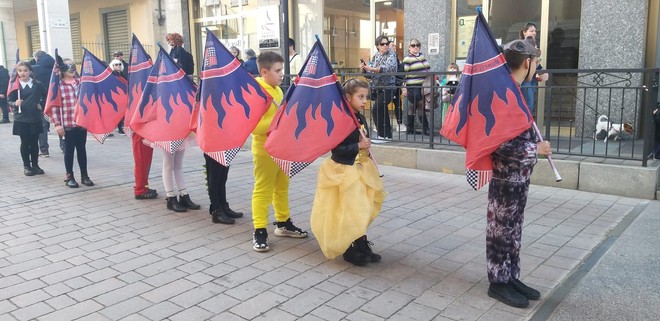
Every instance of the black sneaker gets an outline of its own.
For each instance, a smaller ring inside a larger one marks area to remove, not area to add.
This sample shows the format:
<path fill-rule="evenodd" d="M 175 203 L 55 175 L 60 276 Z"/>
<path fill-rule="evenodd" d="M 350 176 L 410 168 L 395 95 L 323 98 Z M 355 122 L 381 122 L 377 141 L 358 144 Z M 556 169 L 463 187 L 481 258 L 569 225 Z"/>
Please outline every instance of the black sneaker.
<path fill-rule="evenodd" d="M 70 188 L 78 188 L 79 186 L 72 174 L 67 174 L 65 181 L 66 186 Z"/>
<path fill-rule="evenodd" d="M 253 249 L 258 252 L 265 252 L 269 251 L 268 240 L 268 234 L 266 228 L 257 228 L 259 229 L 255 229 L 253 236 Z"/>
<path fill-rule="evenodd" d="M 290 218 L 283 222 L 276 222 L 273 224 L 277 226 L 274 231 L 275 236 L 285 237 L 300 238 L 305 238 L 308 236 L 307 232 L 295 226 L 292 222 Z"/>
<path fill-rule="evenodd" d="M 524 283 L 517 279 L 513 279 L 509 282 L 513 287 L 513 288 L 523 295 L 529 300 L 539 300 L 540 298 L 540 292 L 524 284 Z"/>
<path fill-rule="evenodd" d="M 27 176 L 34 176 L 35 174 L 32 167 L 28 166 L 24 166 L 24 175 Z"/>
<path fill-rule="evenodd" d="M 135 199 L 142 200 L 149 199 L 153 199 L 157 198 L 158 194 L 156 190 L 152 189 L 148 189 L 147 191 L 141 194 L 137 195 L 135 195 Z"/>
<path fill-rule="evenodd" d="M 40 175 L 45 174 L 44 170 L 42 169 L 37 165 L 36 165 L 32 167 L 32 169 L 35 175 Z"/>
<path fill-rule="evenodd" d="M 496 299 L 501 302 L 510 306 L 520 308 L 524 308 L 528 307 L 529 303 L 528 299 L 523 295 L 516 290 L 510 283 L 502 284 L 495 283 L 491 283 L 488 290 L 488 296 Z"/>
<path fill-rule="evenodd" d="M 84 175 L 81 179 L 81 183 L 86 186 L 94 186 L 94 184 L 89 177 L 85 176 Z"/>
<path fill-rule="evenodd" d="M 356 246 L 355 242 L 353 242 L 346 251 L 343 255 L 344 260 L 357 266 L 362 266 L 366 265 L 369 261 L 369 258 Z"/>

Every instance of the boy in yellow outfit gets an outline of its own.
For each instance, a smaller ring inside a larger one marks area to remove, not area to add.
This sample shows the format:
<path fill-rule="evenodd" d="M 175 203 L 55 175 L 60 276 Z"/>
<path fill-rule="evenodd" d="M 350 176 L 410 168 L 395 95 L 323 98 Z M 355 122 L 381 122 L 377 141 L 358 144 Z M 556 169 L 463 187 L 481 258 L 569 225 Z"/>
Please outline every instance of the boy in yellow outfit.
<path fill-rule="evenodd" d="M 256 58 L 260 74 L 256 79 L 268 92 L 273 98 L 273 102 L 268 110 L 263 116 L 252 133 L 252 148 L 254 167 L 254 175 L 255 181 L 252 199 L 252 211 L 253 223 L 255 230 L 253 236 L 253 249 L 258 252 L 265 252 L 269 250 L 267 229 L 269 205 L 273 205 L 277 227 L 273 230 L 275 235 L 283 237 L 304 238 L 308 236 L 307 232 L 295 226 L 291 221 L 288 200 L 289 178 L 278 166 L 265 149 L 264 145 L 267 137 L 266 135 L 277 109 L 283 98 L 283 92 L 279 86 L 282 82 L 284 61 L 281 55 L 274 52 L 263 52 Z"/>

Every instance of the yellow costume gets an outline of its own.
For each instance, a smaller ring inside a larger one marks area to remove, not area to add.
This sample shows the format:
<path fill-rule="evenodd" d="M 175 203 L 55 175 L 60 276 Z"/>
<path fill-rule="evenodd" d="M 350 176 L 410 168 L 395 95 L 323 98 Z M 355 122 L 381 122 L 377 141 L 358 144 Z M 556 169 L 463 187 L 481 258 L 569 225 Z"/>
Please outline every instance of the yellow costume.
<path fill-rule="evenodd" d="M 273 102 L 267 112 L 264 114 L 252 133 L 252 148 L 254 168 L 254 175 L 255 181 L 252 198 L 252 214 L 254 229 L 266 228 L 268 224 L 268 217 L 269 205 L 272 204 L 275 212 L 275 219 L 279 222 L 283 222 L 289 220 L 290 212 L 288 200 L 289 178 L 278 166 L 273 160 L 264 147 L 267 131 L 277 110 L 277 107 L 283 98 L 283 93 L 279 86 L 272 86 L 263 81 L 261 77 L 255 78 L 268 92 L 273 98 Z"/>
<path fill-rule="evenodd" d="M 310 222 L 312 230 L 326 258 L 332 259 L 346 251 L 353 241 L 365 234 L 368 227 L 380 211 L 386 194 L 383 189 L 383 184 L 376 167 L 366 150 L 360 150 L 353 165 L 344 164 L 337 162 L 330 157 L 323 162 L 319 170 L 317 186 Z M 355 138 L 353 143 L 358 144 L 357 135 Z"/>

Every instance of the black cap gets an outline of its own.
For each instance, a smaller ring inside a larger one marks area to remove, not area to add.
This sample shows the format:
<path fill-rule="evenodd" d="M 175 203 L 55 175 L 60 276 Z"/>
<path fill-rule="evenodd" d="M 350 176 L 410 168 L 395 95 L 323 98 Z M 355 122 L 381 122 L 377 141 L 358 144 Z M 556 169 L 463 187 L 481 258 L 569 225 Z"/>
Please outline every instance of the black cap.
<path fill-rule="evenodd" d="M 122 56 L 123 56 L 123 53 L 120 51 L 116 51 L 113 53 L 113 57 Z"/>
<path fill-rule="evenodd" d="M 523 55 L 529 55 L 537 57 L 541 56 L 540 55 L 540 50 L 535 47 L 529 40 L 525 39 L 526 40 L 518 39 L 520 40 L 515 40 L 508 43 L 503 46 L 504 51 L 509 50 L 517 53 Z"/>

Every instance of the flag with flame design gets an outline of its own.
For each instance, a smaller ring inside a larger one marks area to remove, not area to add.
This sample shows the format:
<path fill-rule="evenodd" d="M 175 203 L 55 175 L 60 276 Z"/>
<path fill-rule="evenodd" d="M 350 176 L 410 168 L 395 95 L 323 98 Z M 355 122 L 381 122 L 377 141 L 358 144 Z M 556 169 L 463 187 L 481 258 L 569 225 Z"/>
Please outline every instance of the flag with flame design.
<path fill-rule="evenodd" d="M 80 90 L 74 116 L 75 121 L 77 125 L 86 128 L 101 144 L 106 139 L 125 115 L 128 101 L 127 92 L 127 81 L 123 78 L 113 73 L 112 68 L 104 63 L 85 48 L 83 48 L 84 53 L 82 61 Z"/>
<path fill-rule="evenodd" d="M 133 131 L 130 125 L 138 104 L 141 97 L 150 72 L 153 65 L 154 64 L 137 37 L 133 33 L 131 49 L 129 54 L 128 85 L 128 102 L 124 124 L 124 130 L 127 135 L 131 136 Z"/>
<path fill-rule="evenodd" d="M 523 98 L 500 49 L 495 40 L 481 12 L 478 12 L 472 39 L 468 52 L 467 60 L 462 72 L 462 77 L 443 123 L 440 134 L 466 148 L 466 172 L 468 182 L 476 191 L 492 179 L 492 160 L 491 155 L 501 144 L 514 138 L 531 127 L 533 121 L 531 113 Z"/>
<path fill-rule="evenodd" d="M 198 144 L 205 153 L 224 166 L 229 166 L 233 158 L 269 107 L 272 102 L 272 98 L 246 70 L 242 68 L 241 64 L 218 39 L 213 33 L 207 30 L 207 34 L 200 84 L 198 92 L 199 104 L 198 115 L 193 116 L 191 127 L 196 131 Z"/>
<path fill-rule="evenodd" d="M 44 109 L 44 113 L 49 121 L 52 116 L 52 106 L 58 106 L 56 107 L 62 106 L 62 99 L 60 89 L 60 81 L 59 62 L 63 60 L 58 53 L 58 49 L 56 48 L 54 57 L 56 62 L 54 64 L 51 75 L 49 83 L 49 89 Z"/>
<path fill-rule="evenodd" d="M 132 119 L 130 126 L 136 133 L 150 141 L 155 145 L 173 154 L 181 145 L 191 132 L 190 125 L 195 99 L 196 85 L 173 60 L 159 44 L 159 52 L 150 73 Z"/>
<path fill-rule="evenodd" d="M 14 66 L 10 75 L 10 78 L 8 86 L 7 91 L 6 97 L 8 97 L 12 92 L 20 89 L 20 85 L 19 78 L 17 73 L 16 66 L 20 61 L 19 53 L 19 49 L 17 49 L 16 52 L 16 63 Z M 45 85 L 47 84 L 42 84 Z"/>
<path fill-rule="evenodd" d="M 345 98 L 337 77 L 334 73 L 322 44 L 317 39 L 294 82 L 287 92 L 283 102 L 273 119 L 265 145 L 266 149 L 283 171 L 290 177 L 294 176 L 317 158 L 331 150 L 344 140 L 358 125 L 353 112 Z"/>

